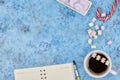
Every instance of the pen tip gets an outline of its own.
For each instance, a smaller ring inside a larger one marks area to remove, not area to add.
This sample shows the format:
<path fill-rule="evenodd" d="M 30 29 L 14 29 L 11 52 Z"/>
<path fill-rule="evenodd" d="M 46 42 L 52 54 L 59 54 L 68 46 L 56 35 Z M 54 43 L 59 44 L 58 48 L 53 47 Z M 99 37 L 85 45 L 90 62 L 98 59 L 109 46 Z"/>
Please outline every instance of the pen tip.
<path fill-rule="evenodd" d="M 76 63 L 73 59 L 73 64 L 77 65 L 76 64 Z"/>

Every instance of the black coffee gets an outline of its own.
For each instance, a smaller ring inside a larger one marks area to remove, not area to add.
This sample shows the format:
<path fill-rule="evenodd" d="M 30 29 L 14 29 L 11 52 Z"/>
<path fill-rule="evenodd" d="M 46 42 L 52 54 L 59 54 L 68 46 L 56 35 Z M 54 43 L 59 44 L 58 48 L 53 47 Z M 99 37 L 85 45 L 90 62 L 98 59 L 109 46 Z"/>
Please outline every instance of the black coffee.
<path fill-rule="evenodd" d="M 96 74 L 99 74 L 105 72 L 108 68 L 108 66 L 109 64 L 106 65 L 107 60 L 108 61 L 107 57 L 102 54 L 98 53 L 96 53 L 96 56 L 92 57 L 92 54 L 89 60 L 89 64 L 88 67 L 89 65 L 89 70 Z M 104 59 L 103 60 L 103 58 L 104 58 Z"/>

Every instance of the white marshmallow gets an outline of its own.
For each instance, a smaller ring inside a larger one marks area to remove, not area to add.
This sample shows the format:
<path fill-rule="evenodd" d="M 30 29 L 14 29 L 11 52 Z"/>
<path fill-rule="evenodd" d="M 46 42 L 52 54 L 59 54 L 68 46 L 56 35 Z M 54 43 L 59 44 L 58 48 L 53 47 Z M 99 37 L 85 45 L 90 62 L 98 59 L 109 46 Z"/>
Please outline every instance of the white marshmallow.
<path fill-rule="evenodd" d="M 96 35 L 95 34 L 94 39 L 97 39 L 99 37 Z"/>
<path fill-rule="evenodd" d="M 96 49 L 96 45 L 92 45 L 91 47 L 92 49 Z"/>
<path fill-rule="evenodd" d="M 105 65 L 109 65 L 109 62 L 108 59 L 105 63 Z"/>
<path fill-rule="evenodd" d="M 98 30 L 98 35 L 102 35 L 102 31 L 100 30 Z"/>
<path fill-rule="evenodd" d="M 97 55 L 96 60 L 98 60 L 99 61 L 101 57 L 100 55 Z"/>
<path fill-rule="evenodd" d="M 90 24 L 89 22 L 89 27 L 95 26 L 94 25 L 94 23 L 92 21 Z"/>
<path fill-rule="evenodd" d="M 92 44 L 92 39 L 88 39 L 88 44 Z"/>

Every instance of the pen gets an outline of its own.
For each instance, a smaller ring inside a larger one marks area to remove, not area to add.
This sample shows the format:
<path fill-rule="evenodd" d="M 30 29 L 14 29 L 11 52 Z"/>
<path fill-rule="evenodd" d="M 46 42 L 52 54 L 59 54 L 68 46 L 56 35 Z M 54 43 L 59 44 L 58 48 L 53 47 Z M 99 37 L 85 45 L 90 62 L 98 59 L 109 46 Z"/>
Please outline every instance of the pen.
<path fill-rule="evenodd" d="M 80 80 L 80 76 L 78 71 L 77 66 L 75 61 L 73 61 L 73 65 L 75 70 L 75 73 L 77 77 L 77 80 Z"/>

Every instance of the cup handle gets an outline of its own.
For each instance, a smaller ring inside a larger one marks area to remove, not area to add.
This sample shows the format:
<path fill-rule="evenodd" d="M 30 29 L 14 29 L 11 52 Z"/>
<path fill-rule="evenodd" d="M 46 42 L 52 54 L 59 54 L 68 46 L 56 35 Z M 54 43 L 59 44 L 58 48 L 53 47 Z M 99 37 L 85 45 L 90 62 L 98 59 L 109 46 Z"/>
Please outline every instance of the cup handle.
<path fill-rule="evenodd" d="M 116 74 L 118 73 L 113 70 L 111 70 L 110 73 L 114 75 L 118 75 Z"/>

